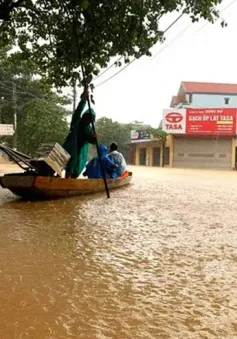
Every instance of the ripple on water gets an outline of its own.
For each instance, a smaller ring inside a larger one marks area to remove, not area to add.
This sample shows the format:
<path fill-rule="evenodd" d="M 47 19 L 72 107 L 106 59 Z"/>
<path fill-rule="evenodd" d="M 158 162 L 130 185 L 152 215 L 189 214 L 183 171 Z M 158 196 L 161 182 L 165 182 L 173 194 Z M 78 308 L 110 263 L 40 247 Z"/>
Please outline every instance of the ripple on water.
<path fill-rule="evenodd" d="M 107 200 L 104 195 L 55 201 L 31 203 L 16 201 L 10 193 L 0 190 L 1 237 L 0 242 L 0 338 L 66 338 L 101 339 L 106 338 L 131 339 L 181 338 L 194 339 L 235 338 L 237 331 L 237 290 L 236 286 L 237 276 L 237 225 L 235 219 L 236 185 L 231 173 L 227 176 L 222 172 L 195 172 L 191 171 L 162 169 L 143 169 L 143 174 L 138 168 L 133 186 L 124 190 L 111 193 L 113 199 Z"/>

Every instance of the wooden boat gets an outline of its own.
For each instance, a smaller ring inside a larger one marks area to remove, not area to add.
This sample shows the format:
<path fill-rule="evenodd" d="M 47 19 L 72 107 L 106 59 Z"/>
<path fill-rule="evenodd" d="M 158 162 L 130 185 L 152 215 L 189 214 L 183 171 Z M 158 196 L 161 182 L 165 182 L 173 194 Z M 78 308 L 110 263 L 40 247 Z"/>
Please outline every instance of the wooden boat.
<path fill-rule="evenodd" d="M 28 156 L 3 145 L 0 145 L 0 150 L 4 151 L 24 172 L 22 173 L 16 173 L 6 174 L 0 178 L 0 185 L 4 188 L 8 189 L 16 195 L 28 200 L 36 200 L 62 198 L 97 193 L 105 190 L 103 179 L 73 179 L 61 178 L 63 168 L 64 168 L 68 160 L 68 155 L 64 149 L 57 143 L 56 144 L 50 145 L 47 153 L 44 148 L 43 156 L 36 160 L 32 159 Z M 127 171 L 122 176 L 117 179 L 107 179 L 109 190 L 123 187 L 129 184 L 132 179 L 132 173 Z M 52 176 L 55 172 L 60 176 Z"/>
<path fill-rule="evenodd" d="M 69 197 L 95 193 L 105 191 L 103 179 L 69 179 L 57 177 L 41 176 L 25 172 L 25 173 L 6 174 L 0 178 L 0 185 L 4 188 L 8 189 L 16 195 L 28 200 L 33 200 L 52 199 Z M 128 172 L 126 176 L 121 177 L 117 179 L 108 179 L 108 186 L 110 190 L 120 188 L 130 184 L 132 177 L 132 172 Z"/>

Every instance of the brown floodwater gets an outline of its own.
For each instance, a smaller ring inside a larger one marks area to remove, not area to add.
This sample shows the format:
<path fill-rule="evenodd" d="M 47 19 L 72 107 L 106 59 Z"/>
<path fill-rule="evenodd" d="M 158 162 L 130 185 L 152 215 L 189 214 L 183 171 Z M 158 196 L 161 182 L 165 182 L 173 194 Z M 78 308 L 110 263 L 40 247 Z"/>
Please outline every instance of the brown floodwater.
<path fill-rule="evenodd" d="M 237 339 L 237 172 L 231 172 L 144 168 L 133 168 L 135 173 L 133 186 L 112 192 L 110 201 L 102 194 L 89 197 L 43 202 L 24 202 L 16 199 L 10 192 L 0 189 L 0 339 L 67 339 L 71 338 L 94 339 L 184 339 L 214 338 Z"/>

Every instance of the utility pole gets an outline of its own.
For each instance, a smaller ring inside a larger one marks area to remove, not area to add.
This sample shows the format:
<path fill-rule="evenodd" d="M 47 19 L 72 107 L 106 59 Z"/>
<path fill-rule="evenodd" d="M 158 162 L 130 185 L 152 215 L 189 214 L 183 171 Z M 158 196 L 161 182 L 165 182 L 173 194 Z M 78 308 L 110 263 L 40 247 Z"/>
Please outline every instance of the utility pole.
<path fill-rule="evenodd" d="M 13 147 L 16 151 L 17 149 L 17 99 L 16 86 L 13 80 L 12 84 L 13 94 L 12 92 L 13 96 L 13 109 L 14 125 L 14 130 L 13 143 Z"/>
<path fill-rule="evenodd" d="M 75 112 L 76 108 L 77 93 L 76 88 L 76 80 L 73 87 L 73 112 Z"/>

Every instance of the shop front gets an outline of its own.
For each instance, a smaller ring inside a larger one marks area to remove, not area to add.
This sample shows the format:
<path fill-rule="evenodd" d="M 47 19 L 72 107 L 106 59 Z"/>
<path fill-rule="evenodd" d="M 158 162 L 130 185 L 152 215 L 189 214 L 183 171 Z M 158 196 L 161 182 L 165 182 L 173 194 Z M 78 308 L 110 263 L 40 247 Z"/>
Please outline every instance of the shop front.
<path fill-rule="evenodd" d="M 190 109 L 174 110 L 175 109 L 164 110 L 163 115 L 163 129 L 168 133 L 173 134 L 173 167 L 186 168 L 203 168 L 230 169 L 235 167 L 235 146 L 236 124 L 236 108 L 188 108 Z"/>
<path fill-rule="evenodd" d="M 180 137 L 176 136 L 174 139 L 174 158 L 173 165 L 174 167 L 189 168 L 205 168 L 228 169 L 232 168 L 232 138 L 210 138 Z"/>
<path fill-rule="evenodd" d="M 144 142 L 139 142 L 135 144 L 136 153 L 135 158 L 135 165 L 146 166 L 162 167 L 163 162 L 164 162 L 164 166 L 171 167 L 172 167 L 172 145 L 173 137 L 168 135 L 166 143 L 164 148 L 162 142 L 159 140 L 152 140 Z"/>

